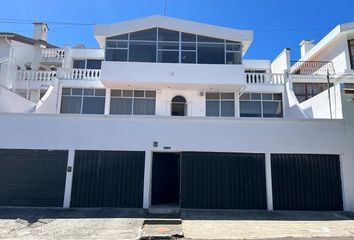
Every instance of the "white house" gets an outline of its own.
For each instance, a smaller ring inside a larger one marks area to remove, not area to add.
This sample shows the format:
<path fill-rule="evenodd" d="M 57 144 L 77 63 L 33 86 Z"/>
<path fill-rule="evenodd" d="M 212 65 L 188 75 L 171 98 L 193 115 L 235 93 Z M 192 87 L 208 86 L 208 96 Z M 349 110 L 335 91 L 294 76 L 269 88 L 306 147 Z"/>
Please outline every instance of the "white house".
<path fill-rule="evenodd" d="M 284 49 L 274 61 L 243 59 L 253 40 L 253 31 L 239 30 L 159 16 L 153 16 L 109 25 L 95 25 L 94 34 L 101 49 L 87 49 L 82 46 L 59 48 L 47 43 L 48 26 L 44 23 L 35 23 L 33 39 L 12 33 L 0 33 L 0 206 L 79 207 L 93 207 L 144 208 L 159 207 L 216 209 L 321 210 L 354 210 L 354 59 L 354 23 L 339 25 L 318 43 L 306 40 L 300 43 L 301 59 L 295 62 L 290 61 L 290 49 Z"/>

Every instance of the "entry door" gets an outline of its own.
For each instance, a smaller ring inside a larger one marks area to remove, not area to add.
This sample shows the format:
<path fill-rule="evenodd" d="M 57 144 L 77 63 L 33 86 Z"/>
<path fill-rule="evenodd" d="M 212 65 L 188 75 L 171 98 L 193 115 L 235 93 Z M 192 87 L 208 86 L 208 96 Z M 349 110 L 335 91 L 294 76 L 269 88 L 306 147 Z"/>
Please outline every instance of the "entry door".
<path fill-rule="evenodd" d="M 153 153 L 152 180 L 152 194 L 151 205 L 179 205 L 180 199 L 180 153 Z"/>

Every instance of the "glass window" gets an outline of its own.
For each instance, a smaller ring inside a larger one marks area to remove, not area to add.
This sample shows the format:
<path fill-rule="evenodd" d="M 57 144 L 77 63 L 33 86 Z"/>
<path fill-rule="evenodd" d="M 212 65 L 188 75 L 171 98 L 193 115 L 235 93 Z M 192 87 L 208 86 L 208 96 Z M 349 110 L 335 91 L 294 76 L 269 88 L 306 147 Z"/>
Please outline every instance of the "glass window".
<path fill-rule="evenodd" d="M 134 90 L 111 90 L 111 97 L 110 114 L 117 115 L 155 115 L 156 95 L 156 91 Z"/>
<path fill-rule="evenodd" d="M 280 102 L 269 101 L 265 101 L 264 103 L 263 101 L 263 117 L 281 117 L 283 116 L 282 109 L 282 103 Z"/>
<path fill-rule="evenodd" d="M 240 101 L 240 116 L 243 117 L 261 117 L 261 101 Z"/>
<path fill-rule="evenodd" d="M 61 109 L 60 110 L 61 113 L 82 114 L 104 114 L 105 102 L 105 89 L 91 89 L 71 88 L 73 89 L 67 88 L 63 88 L 62 93 Z"/>
<path fill-rule="evenodd" d="M 349 40 L 348 42 L 349 48 L 350 59 L 351 67 L 354 71 L 354 39 L 353 40 Z"/>
<path fill-rule="evenodd" d="M 130 40 L 141 40 L 156 41 L 157 39 L 157 28 L 152 28 L 154 29 L 149 29 L 136 32 L 134 32 L 130 33 Z"/>
<path fill-rule="evenodd" d="M 206 93 L 206 116 L 213 116 L 230 117 L 234 117 L 235 115 L 235 94 L 233 93 L 229 93 L 210 92 Z"/>
<path fill-rule="evenodd" d="M 119 35 L 107 38 L 107 39 L 112 40 L 128 40 L 128 34 L 122 34 L 124 35 Z"/>
<path fill-rule="evenodd" d="M 240 98 L 240 116 L 243 117 L 283 117 L 282 102 L 282 93 L 244 93 Z"/>
<path fill-rule="evenodd" d="M 225 62 L 224 45 L 222 44 L 209 44 L 199 43 L 198 46 L 198 63 L 201 64 L 224 64 Z"/>
<path fill-rule="evenodd" d="M 158 62 L 165 63 L 179 63 L 179 52 L 177 51 L 159 51 L 158 54 Z"/>
<path fill-rule="evenodd" d="M 129 48 L 129 61 L 136 62 L 156 62 L 156 43 L 152 42 L 140 42 L 130 41 Z"/>
<path fill-rule="evenodd" d="M 127 61 L 128 54 L 128 50 L 116 49 L 106 49 L 105 56 L 106 61 Z"/>
<path fill-rule="evenodd" d="M 87 64 L 86 69 L 101 69 L 102 60 L 99 60 L 87 59 Z"/>
<path fill-rule="evenodd" d="M 86 66 L 85 60 L 73 60 L 73 68 L 78 69 L 85 69 L 85 65 Z"/>
<path fill-rule="evenodd" d="M 158 40 L 161 41 L 174 41 L 178 42 L 179 40 L 179 32 L 160 28 L 159 30 L 158 28 Z"/>
<path fill-rule="evenodd" d="M 223 39 L 219 39 L 205 36 L 199 36 L 198 34 L 198 42 L 209 43 L 209 42 L 212 43 L 224 43 L 224 40 Z"/>
<path fill-rule="evenodd" d="M 196 63 L 196 52 L 190 52 L 182 51 L 181 60 L 182 63 Z"/>
<path fill-rule="evenodd" d="M 183 32 L 181 33 L 182 37 L 182 41 L 185 42 L 196 42 L 196 36 L 195 34 L 183 33 Z"/>

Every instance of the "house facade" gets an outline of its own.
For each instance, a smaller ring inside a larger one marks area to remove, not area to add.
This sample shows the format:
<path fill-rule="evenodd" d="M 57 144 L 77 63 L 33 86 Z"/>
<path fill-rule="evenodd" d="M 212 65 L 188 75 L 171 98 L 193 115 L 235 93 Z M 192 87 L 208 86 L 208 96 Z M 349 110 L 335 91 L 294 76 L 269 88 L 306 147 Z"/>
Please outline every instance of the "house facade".
<path fill-rule="evenodd" d="M 243 59 L 253 40 L 253 31 L 239 30 L 159 16 L 154 16 L 114 24 L 95 26 L 94 33 L 100 49 L 87 49 L 83 46 L 59 48 L 47 42 L 48 26 L 44 23 L 35 23 L 33 38 L 28 38 L 12 33 L 0 33 L 0 123 L 0 179 L 0 206 L 145 208 L 164 207 L 206 209 L 328 210 L 354 210 L 354 150 L 352 146 L 354 141 L 354 23 L 339 25 L 318 43 L 305 40 L 300 43 L 301 60 L 292 62 L 290 49 L 284 49 L 274 61 Z"/>

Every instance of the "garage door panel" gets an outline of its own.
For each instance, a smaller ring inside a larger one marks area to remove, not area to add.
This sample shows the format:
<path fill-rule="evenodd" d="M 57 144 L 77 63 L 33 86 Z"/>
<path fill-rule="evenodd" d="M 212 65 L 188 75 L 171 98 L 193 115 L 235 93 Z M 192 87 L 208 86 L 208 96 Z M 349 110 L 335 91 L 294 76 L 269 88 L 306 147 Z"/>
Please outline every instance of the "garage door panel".
<path fill-rule="evenodd" d="M 265 163 L 265 154 L 223 153 L 182 152 L 181 201 L 181 208 L 188 208 L 223 209 L 266 209 Z"/>
<path fill-rule="evenodd" d="M 62 151 L 30 150 L 8 150 L 0 149 L 0 206 L 17 206 L 40 207 L 62 207 L 63 205 L 64 194 L 67 162 L 68 151 Z"/>
<path fill-rule="evenodd" d="M 341 183 L 339 155 L 297 154 L 271 154 L 273 197 L 273 201 L 274 209 L 279 210 L 343 210 Z"/>
<path fill-rule="evenodd" d="M 71 207 L 142 207 L 145 153 L 143 152 L 126 152 L 122 151 L 118 152 L 108 151 L 76 151 L 75 156 L 74 171 L 72 192 Z"/>

